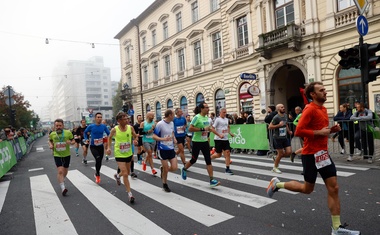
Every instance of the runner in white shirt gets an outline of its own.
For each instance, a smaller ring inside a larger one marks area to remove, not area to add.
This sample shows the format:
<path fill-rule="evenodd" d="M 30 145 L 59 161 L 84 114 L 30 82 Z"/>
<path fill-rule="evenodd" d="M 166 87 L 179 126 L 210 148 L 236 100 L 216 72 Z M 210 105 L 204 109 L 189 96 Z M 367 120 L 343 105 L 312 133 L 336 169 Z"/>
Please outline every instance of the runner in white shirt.
<path fill-rule="evenodd" d="M 168 186 L 167 181 L 167 176 L 169 171 L 173 172 L 178 169 L 178 165 L 176 156 L 174 146 L 177 142 L 174 133 L 174 125 L 173 121 L 174 119 L 174 115 L 173 111 L 169 109 L 165 111 L 164 118 L 163 120 L 159 121 L 154 130 L 153 139 L 157 141 L 157 148 L 159 151 L 160 158 L 162 166 L 160 167 L 161 173 L 161 177 L 163 184 L 163 190 L 166 192 L 171 192 Z M 168 162 L 170 162 L 170 168 L 168 163 Z"/>
<path fill-rule="evenodd" d="M 214 136 L 215 148 L 215 152 L 211 157 L 211 159 L 220 158 L 222 154 L 223 150 L 224 151 L 223 156 L 224 154 L 226 167 L 225 172 L 227 174 L 233 175 L 233 173 L 230 169 L 230 149 L 231 151 L 228 135 L 229 134 L 233 137 L 235 136 L 230 132 L 229 121 L 227 117 L 226 118 L 227 112 L 226 108 L 221 108 L 220 111 L 220 117 L 216 118 L 213 124 L 213 126 L 217 134 Z"/>

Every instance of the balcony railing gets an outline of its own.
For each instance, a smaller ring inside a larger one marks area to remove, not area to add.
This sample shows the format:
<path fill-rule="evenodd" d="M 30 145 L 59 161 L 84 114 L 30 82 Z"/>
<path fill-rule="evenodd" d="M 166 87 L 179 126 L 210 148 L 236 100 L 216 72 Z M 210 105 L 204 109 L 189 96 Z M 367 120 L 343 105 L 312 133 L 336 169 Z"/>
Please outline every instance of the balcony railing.
<path fill-rule="evenodd" d="M 260 52 L 263 57 L 267 59 L 271 58 L 272 51 L 276 50 L 278 48 L 288 47 L 296 51 L 300 50 L 302 36 L 301 27 L 294 24 L 290 24 L 283 27 L 281 27 L 268 33 L 259 35 L 259 48 L 256 49 L 256 51 Z"/>
<path fill-rule="evenodd" d="M 336 27 L 340 27 L 346 25 L 351 25 L 355 22 L 357 17 L 358 17 L 358 11 L 356 7 L 354 8 L 350 8 L 346 10 L 339 12 L 335 15 L 335 25 Z"/>

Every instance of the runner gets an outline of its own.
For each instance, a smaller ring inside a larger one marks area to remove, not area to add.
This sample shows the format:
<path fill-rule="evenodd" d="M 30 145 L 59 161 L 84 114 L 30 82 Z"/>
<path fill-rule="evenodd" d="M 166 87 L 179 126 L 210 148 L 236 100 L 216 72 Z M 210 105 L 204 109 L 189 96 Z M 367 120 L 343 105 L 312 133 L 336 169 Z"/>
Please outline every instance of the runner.
<path fill-rule="evenodd" d="M 175 111 L 175 116 L 173 121 L 174 125 L 174 131 L 177 142 L 178 149 L 179 150 L 175 153 L 180 156 L 182 162 L 185 166 L 186 160 L 184 152 L 184 147 L 186 135 L 185 129 L 186 131 L 187 123 L 186 118 L 183 117 L 183 112 L 180 108 L 176 108 Z"/>
<path fill-rule="evenodd" d="M 103 139 L 104 151 L 106 151 L 108 139 L 108 136 L 106 132 L 104 130 L 103 135 Z M 107 128 L 109 130 L 111 129 L 109 125 L 107 124 L 106 120 L 102 120 L 102 124 L 104 124 Z M 109 157 L 107 153 L 106 152 L 105 158 L 107 162 L 109 159 Z"/>
<path fill-rule="evenodd" d="M 89 146 L 84 140 L 84 132 L 87 127 L 86 122 L 86 120 L 81 120 L 81 126 L 78 127 L 76 133 L 77 136 L 80 141 L 81 147 L 82 145 L 83 154 L 83 158 L 82 162 L 85 164 L 87 164 L 87 159 L 86 159 L 88 151 L 88 146 Z"/>
<path fill-rule="evenodd" d="M 128 125 L 129 119 L 125 113 L 119 112 L 116 117 L 118 125 L 113 128 L 112 129 L 108 137 L 108 141 L 106 153 L 110 156 L 111 152 L 112 137 L 115 136 L 114 152 L 114 156 L 118 166 L 120 170 L 119 176 L 122 176 L 124 184 L 128 193 L 129 202 L 134 204 L 135 199 L 132 194 L 128 177 L 130 173 L 131 161 L 133 161 L 132 157 L 133 157 L 132 147 L 134 143 L 133 139 L 137 137 L 133 127 Z M 116 173 L 114 176 L 120 186 L 120 178 L 119 181 Z"/>
<path fill-rule="evenodd" d="M 70 144 L 72 145 L 75 143 L 73 135 L 69 130 L 64 130 L 64 123 L 62 119 L 56 119 L 54 123 L 55 131 L 51 132 L 49 136 L 49 146 L 53 151 L 54 158 L 58 173 L 57 172 L 57 177 L 63 196 L 67 196 L 66 195 L 68 191 L 65 186 L 64 181 L 67 175 L 71 157 L 70 152 Z"/>
<path fill-rule="evenodd" d="M 155 141 L 153 138 L 153 133 L 155 126 L 154 117 L 154 113 L 152 112 L 148 112 L 146 116 L 146 121 L 142 122 L 140 126 L 142 131 L 141 134 L 143 134 L 143 145 L 147 155 L 145 159 L 142 163 L 143 170 L 146 171 L 146 163 L 148 162 L 151 168 L 152 172 L 153 175 L 157 174 L 157 172 L 154 168 L 152 154 L 153 150 L 154 152 L 155 145 Z"/>
<path fill-rule="evenodd" d="M 163 190 L 166 192 L 171 192 L 168 186 L 167 181 L 168 171 L 173 172 L 178 169 L 178 165 L 176 156 L 174 148 L 174 144 L 177 142 L 174 131 L 175 129 L 173 121 L 174 117 L 173 111 L 169 109 L 165 111 L 164 119 L 159 122 L 158 123 L 154 130 L 153 139 L 157 141 L 157 147 L 160 152 L 160 157 L 162 166 L 160 167 L 161 173 L 161 177 L 163 184 Z M 169 168 L 168 160 L 171 163 Z"/>
<path fill-rule="evenodd" d="M 341 223 L 340 218 L 340 201 L 338 192 L 339 188 L 337 181 L 337 171 L 334 163 L 327 152 L 328 146 L 328 136 L 332 133 L 340 131 L 340 125 L 335 125 L 328 128 L 329 120 L 326 109 L 323 105 L 326 100 L 326 90 L 321 82 L 311 82 L 305 89 L 305 94 L 308 99 L 312 99 L 312 102 L 305 108 L 297 126 L 296 132 L 296 136 L 304 137 L 304 145 L 302 151 L 302 161 L 304 176 L 304 184 L 297 181 L 282 182 L 276 177 L 272 178 L 267 189 L 268 196 L 272 197 L 275 192 L 283 188 L 296 192 L 300 192 L 305 194 L 309 194 L 313 192 L 318 172 L 323 179 L 328 192 L 328 206 L 330 210 L 332 221 L 332 234 L 342 234 L 351 235 L 360 234 L 360 232 L 346 229 Z"/>
<path fill-rule="evenodd" d="M 211 159 L 220 158 L 223 151 L 223 154 L 225 158 L 225 162 L 226 166 L 225 173 L 231 175 L 235 174 L 230 170 L 230 161 L 231 163 L 230 154 L 230 149 L 231 151 L 228 135 L 229 133 L 233 138 L 234 136 L 230 131 L 229 121 L 227 117 L 226 119 L 227 112 L 226 108 L 222 108 L 218 111 L 220 111 L 220 116 L 215 119 L 213 126 L 215 129 L 216 133 L 214 137 L 215 147 L 215 151 L 216 151 L 211 157 Z"/>
<path fill-rule="evenodd" d="M 72 130 L 73 137 L 74 135 L 75 145 L 75 149 L 76 157 L 79 157 L 79 152 L 78 154 L 79 149 L 79 145 L 80 141 L 79 136 L 76 134 L 77 130 L 79 127 L 74 127 L 73 132 Z"/>
<path fill-rule="evenodd" d="M 292 130 L 291 132 L 289 128 L 287 122 L 289 121 L 285 112 L 285 108 L 283 104 L 277 104 L 276 109 L 277 113 L 273 118 L 270 124 L 269 125 L 268 129 L 272 130 L 273 136 L 273 145 L 277 152 L 277 156 L 273 158 L 274 162 L 274 166 L 272 170 L 273 172 L 281 174 L 282 173 L 278 167 L 281 159 L 286 156 L 290 156 L 292 153 L 292 151 L 289 139 L 288 140 L 287 133 L 292 136 Z"/>
<path fill-rule="evenodd" d="M 137 160 L 138 164 L 142 165 L 142 156 L 144 152 L 143 147 L 142 135 L 138 134 L 137 154 Z M 140 128 L 142 121 L 143 120 L 141 115 L 137 115 L 137 121 L 133 127 L 134 127 L 135 133 L 140 133 Z"/>
<path fill-rule="evenodd" d="M 95 181 L 98 185 L 101 181 L 100 176 L 100 170 L 102 165 L 102 161 L 104 154 L 103 135 L 105 131 L 108 136 L 110 132 L 107 127 L 107 126 L 101 123 L 102 121 L 102 114 L 99 112 L 95 114 L 95 124 L 92 124 L 87 127 L 84 132 L 84 137 L 86 144 L 90 144 L 90 148 L 91 152 L 94 157 L 96 162 L 95 166 L 96 168 L 95 177 Z M 90 142 L 88 138 L 88 133 L 90 133 L 91 138 Z"/>
<path fill-rule="evenodd" d="M 192 151 L 191 149 L 192 143 L 192 132 L 189 131 L 189 127 L 191 122 L 191 118 L 190 115 L 186 115 L 186 119 L 187 123 L 186 128 L 186 145 L 191 155 Z"/>
<path fill-rule="evenodd" d="M 186 180 L 187 176 L 187 170 L 197 161 L 200 151 L 202 151 L 206 164 L 207 171 L 210 178 L 210 187 L 215 187 L 221 184 L 220 182 L 214 179 L 213 174 L 213 168 L 211 163 L 210 150 L 210 146 L 208 140 L 208 132 L 210 131 L 215 132 L 210 124 L 207 116 L 209 111 L 209 107 L 206 103 L 202 102 L 197 106 L 194 110 L 195 115 L 190 125 L 189 130 L 191 132 L 193 132 L 193 136 L 192 143 L 193 141 L 192 153 L 192 157 L 190 161 L 186 162 L 185 166 L 181 169 L 181 175 L 183 180 Z"/>

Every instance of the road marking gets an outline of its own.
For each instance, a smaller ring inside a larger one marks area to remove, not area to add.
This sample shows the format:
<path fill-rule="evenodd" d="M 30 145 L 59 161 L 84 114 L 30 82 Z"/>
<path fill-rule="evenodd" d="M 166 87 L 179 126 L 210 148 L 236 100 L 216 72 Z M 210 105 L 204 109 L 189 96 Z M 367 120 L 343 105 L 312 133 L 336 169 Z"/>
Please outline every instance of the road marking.
<path fill-rule="evenodd" d="M 165 192 L 161 188 L 137 179 L 138 180 L 132 180 L 131 186 L 132 190 L 141 193 L 154 200 L 182 214 L 183 215 L 209 227 L 233 218 L 234 216 L 227 214 L 223 212 L 202 204 L 177 194 L 173 192 L 169 193 Z M 103 166 L 101 172 L 108 177 L 114 179 L 114 173 L 116 173 L 115 169 L 105 166 Z"/>
<path fill-rule="evenodd" d="M 44 152 L 44 148 L 42 147 L 36 147 L 36 152 Z"/>
<path fill-rule="evenodd" d="M 274 165 L 272 160 L 272 163 L 267 163 L 256 161 L 250 161 L 235 159 L 237 160 L 233 159 L 233 162 L 237 162 L 242 163 L 246 165 L 259 166 L 268 167 L 272 169 Z M 298 171 L 301 172 L 303 171 L 303 167 L 293 166 L 284 164 L 280 164 L 279 167 L 281 170 L 285 169 Z M 351 172 L 339 171 L 337 171 L 337 175 L 342 177 L 346 177 L 354 175 L 356 173 Z M 201 157 L 199 157 L 203 159 L 205 158 Z M 224 159 L 225 158 L 221 159 L 224 160 Z M 214 163 L 213 164 L 214 166 Z"/>
<path fill-rule="evenodd" d="M 9 180 L 7 181 L 0 182 L 0 213 L 1 213 L 3 205 L 4 205 L 6 195 L 9 187 L 10 182 Z"/>
<path fill-rule="evenodd" d="M 37 168 L 29 169 L 28 172 L 39 171 L 44 169 L 42 166 L 41 168 Z"/>
<path fill-rule="evenodd" d="M 154 231 L 154 234 L 170 234 L 139 213 L 130 206 L 113 195 L 92 181 L 86 176 L 77 170 L 71 170 L 67 177 L 80 192 L 103 214 L 122 234 L 143 234 L 149 231 Z M 125 196 L 126 201 L 128 197 L 126 192 Z"/>
<path fill-rule="evenodd" d="M 193 179 L 188 177 L 187 180 L 183 180 L 176 174 L 168 174 L 168 180 L 180 184 L 185 185 L 192 188 L 230 200 L 256 208 L 260 208 L 267 205 L 275 202 L 276 200 L 246 192 L 235 189 L 231 189 L 223 186 L 219 186 L 213 189 L 211 189 L 209 185 L 209 181 L 204 181 Z M 140 169 L 136 168 L 134 169 L 143 172 L 145 172 Z"/>
<path fill-rule="evenodd" d="M 32 194 L 34 215 L 35 219 L 36 230 L 36 234 L 77 234 L 77 233 L 69 217 L 61 203 L 48 178 L 47 175 L 41 175 L 30 177 L 31 188 Z"/>
<path fill-rule="evenodd" d="M 236 175 L 230 175 L 223 173 L 215 171 L 213 173 L 214 177 L 216 177 L 220 179 L 226 179 L 226 180 L 240 183 L 258 187 L 263 188 L 267 188 L 269 184 L 269 180 L 263 180 Z M 192 166 L 189 170 L 191 175 L 192 172 L 199 174 L 206 175 L 208 175 L 207 171 L 204 169 L 199 168 Z M 287 190 L 279 190 L 279 192 L 293 194 L 298 194 L 298 192 L 294 192 Z"/>
<path fill-rule="evenodd" d="M 251 160 L 253 159 L 263 161 L 268 161 L 273 162 L 272 158 L 268 158 L 264 156 L 258 156 L 250 155 L 248 156 L 231 154 L 231 155 L 233 162 L 246 163 L 248 162 L 240 159 L 244 159 Z M 352 170 L 365 171 L 370 169 L 371 168 L 363 167 L 358 167 L 343 165 L 337 165 L 336 161 L 335 163 L 337 168 L 347 169 Z M 297 165 L 302 165 L 302 163 L 300 159 L 299 160 L 292 163 L 289 158 L 284 158 L 280 160 L 285 162 Z M 219 159 L 216 160 L 222 160 L 224 163 L 224 158 L 223 156 Z"/>

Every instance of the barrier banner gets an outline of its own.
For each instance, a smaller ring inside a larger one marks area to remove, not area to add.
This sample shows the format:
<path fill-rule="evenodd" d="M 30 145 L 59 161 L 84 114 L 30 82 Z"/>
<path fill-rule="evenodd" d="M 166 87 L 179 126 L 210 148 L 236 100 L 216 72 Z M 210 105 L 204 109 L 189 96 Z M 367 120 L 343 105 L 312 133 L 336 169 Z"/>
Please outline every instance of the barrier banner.
<path fill-rule="evenodd" d="M 242 125 L 230 125 L 230 132 L 236 135 L 233 137 L 229 135 L 229 140 L 231 148 L 244 149 L 267 150 L 269 150 L 267 135 L 267 124 L 244 124 Z M 214 134 L 210 132 L 210 145 L 215 147 L 214 140 Z"/>
<path fill-rule="evenodd" d="M 0 143 L 0 178 L 4 175 L 17 163 L 16 156 L 15 156 L 12 144 L 8 141 L 3 141 L 1 142 Z"/>
<path fill-rule="evenodd" d="M 20 148 L 21 146 L 22 155 L 25 155 L 27 151 L 27 148 L 26 143 L 24 137 L 21 137 L 17 140 L 19 140 Z"/>

